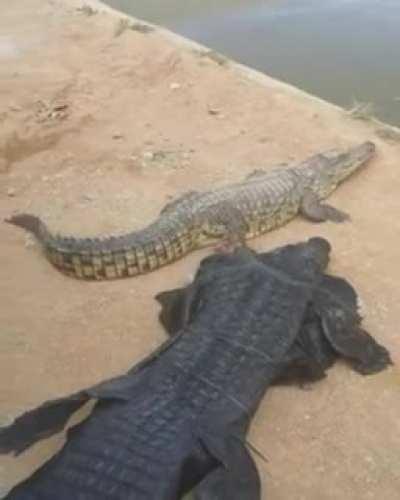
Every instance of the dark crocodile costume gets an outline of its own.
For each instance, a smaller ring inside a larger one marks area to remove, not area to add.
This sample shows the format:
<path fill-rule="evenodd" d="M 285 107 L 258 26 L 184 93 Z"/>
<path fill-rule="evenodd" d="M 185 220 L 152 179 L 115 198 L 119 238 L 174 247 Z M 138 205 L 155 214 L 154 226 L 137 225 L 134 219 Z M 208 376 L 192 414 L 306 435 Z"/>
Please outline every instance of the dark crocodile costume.
<path fill-rule="evenodd" d="M 177 500 L 194 487 L 199 500 L 259 500 L 260 484 L 257 470 L 245 443 L 245 437 L 252 417 L 270 383 L 294 378 L 319 379 L 338 354 L 350 357 L 355 368 L 364 373 L 382 370 L 390 361 L 387 351 L 360 330 L 354 292 L 346 283 L 321 275 L 328 261 L 329 245 L 326 240 L 315 238 L 306 243 L 288 246 L 257 258 L 249 249 L 239 249 L 232 255 L 213 256 L 203 260 L 194 282 L 186 289 L 161 294 L 158 299 L 165 306 L 161 318 L 173 336 L 162 348 L 127 374 L 65 398 L 49 402 L 17 419 L 14 424 L 0 432 L 0 452 L 20 452 L 38 440 L 62 429 L 68 417 L 92 397 L 98 400 L 91 415 L 82 423 L 69 430 L 65 447 L 29 478 L 13 489 L 6 498 L 10 500 Z"/>
<path fill-rule="evenodd" d="M 48 258 L 59 270 L 74 277 L 92 280 L 112 279 L 138 275 L 157 269 L 180 258 L 191 251 L 225 239 L 242 242 L 285 224 L 299 213 L 314 221 L 332 220 L 338 222 L 345 220 L 347 215 L 328 205 L 322 205 L 321 201 L 332 193 L 340 183 L 365 164 L 374 155 L 375 147 L 372 142 L 366 142 L 347 151 L 331 151 L 313 156 L 298 165 L 281 167 L 265 171 L 258 170 L 241 182 L 205 192 L 190 192 L 165 206 L 157 220 L 144 229 L 124 235 L 100 239 L 65 237 L 52 234 L 40 219 L 30 214 L 20 214 L 9 218 L 8 222 L 22 227 L 34 233 L 42 245 Z"/>

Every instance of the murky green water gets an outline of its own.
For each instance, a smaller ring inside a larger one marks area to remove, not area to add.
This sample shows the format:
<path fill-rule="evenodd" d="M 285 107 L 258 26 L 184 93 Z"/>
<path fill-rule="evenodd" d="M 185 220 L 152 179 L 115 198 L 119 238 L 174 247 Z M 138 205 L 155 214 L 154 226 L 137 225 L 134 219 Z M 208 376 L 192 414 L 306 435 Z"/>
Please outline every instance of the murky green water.
<path fill-rule="evenodd" d="M 337 104 L 347 107 L 355 100 L 374 103 L 377 116 L 389 122 L 400 125 L 400 0 L 108 0 L 109 4 L 133 15 L 162 25 L 207 45 L 237 60 Z"/>

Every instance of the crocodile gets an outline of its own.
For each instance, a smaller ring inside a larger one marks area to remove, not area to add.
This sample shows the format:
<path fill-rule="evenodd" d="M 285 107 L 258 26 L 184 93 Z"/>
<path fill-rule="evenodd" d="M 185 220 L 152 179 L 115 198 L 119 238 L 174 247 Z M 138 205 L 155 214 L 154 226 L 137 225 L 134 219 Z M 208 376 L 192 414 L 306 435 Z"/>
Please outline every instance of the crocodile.
<path fill-rule="evenodd" d="M 0 430 L 0 453 L 20 453 L 36 442 L 63 429 L 69 417 L 91 399 L 97 400 L 89 417 L 68 430 L 66 444 L 56 455 L 8 493 L 6 500 L 70 500 L 75 497 L 84 500 L 178 500 L 193 489 L 198 500 L 259 500 L 261 487 L 258 471 L 249 451 L 246 435 L 253 416 L 269 385 L 302 378 L 311 381 L 322 379 L 325 369 L 332 364 L 337 353 L 351 360 L 355 369 L 363 374 L 379 371 L 390 363 L 389 353 L 359 328 L 360 319 L 356 311 L 356 295 L 351 286 L 322 274 L 329 261 L 330 244 L 322 238 L 313 238 L 308 241 L 287 246 L 259 256 L 247 248 L 238 248 L 231 254 L 213 255 L 203 259 L 193 282 L 185 289 L 161 293 L 156 298 L 162 306 L 161 318 L 171 336 L 159 349 L 126 374 L 65 397 L 49 401 L 17 418 L 10 426 Z"/>
<path fill-rule="evenodd" d="M 341 222 L 349 218 L 347 214 L 321 202 L 344 180 L 359 169 L 374 155 L 375 145 L 371 142 L 365 142 L 346 151 L 332 150 L 312 156 L 299 164 L 282 166 L 263 171 L 257 170 L 248 176 L 244 181 L 203 192 L 190 191 L 164 206 L 158 218 L 146 228 L 123 235 L 104 238 L 78 238 L 53 235 L 42 220 L 34 215 L 20 213 L 5 220 L 32 232 L 43 246 L 46 255 L 52 264 L 67 275 L 88 280 L 114 279 L 143 274 L 175 261 L 194 250 L 215 244 L 222 240 L 239 244 L 282 225 L 300 213 L 312 221 L 328 220 Z"/>

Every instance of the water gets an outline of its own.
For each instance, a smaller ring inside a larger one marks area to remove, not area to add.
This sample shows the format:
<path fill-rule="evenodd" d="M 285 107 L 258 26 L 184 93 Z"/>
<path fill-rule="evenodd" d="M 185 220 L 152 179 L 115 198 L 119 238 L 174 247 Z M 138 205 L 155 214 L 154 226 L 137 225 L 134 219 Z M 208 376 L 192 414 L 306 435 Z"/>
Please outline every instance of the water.
<path fill-rule="evenodd" d="M 135 16 L 167 27 L 174 31 L 196 40 L 234 59 L 294 85 L 334 103 L 348 108 L 355 101 L 372 102 L 377 115 L 387 122 L 400 125 L 400 0 L 179 0 L 107 0 L 110 5 Z"/>

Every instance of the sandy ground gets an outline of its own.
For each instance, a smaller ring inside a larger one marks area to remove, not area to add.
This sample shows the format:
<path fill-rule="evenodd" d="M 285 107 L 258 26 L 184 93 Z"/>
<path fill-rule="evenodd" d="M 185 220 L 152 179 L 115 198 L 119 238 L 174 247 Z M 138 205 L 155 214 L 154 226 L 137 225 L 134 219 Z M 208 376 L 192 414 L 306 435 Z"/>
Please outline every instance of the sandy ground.
<path fill-rule="evenodd" d="M 352 214 L 352 223 L 313 225 L 300 219 L 253 242 L 254 248 L 264 249 L 317 234 L 329 238 L 334 248 L 331 271 L 349 278 L 361 293 L 366 328 L 391 350 L 396 365 L 378 376 L 363 378 L 339 364 L 329 372 L 329 377 L 308 391 L 291 388 L 271 389 L 257 413 L 249 440 L 268 457 L 268 464 L 256 457 L 263 481 L 264 499 L 281 500 L 397 499 L 400 491 L 400 331 L 399 281 L 400 213 L 400 146 L 379 140 L 371 126 L 351 120 L 340 110 L 265 77 L 263 84 L 251 81 L 231 67 L 189 51 L 158 32 L 144 34 L 128 28 L 117 36 L 122 26 L 112 14 L 80 12 L 73 1 L 21 0 L 3 5 L 0 23 L 0 219 L 15 211 L 27 211 L 41 215 L 53 229 L 80 235 L 104 234 L 139 228 L 151 220 L 170 197 L 190 189 L 201 189 L 239 179 L 255 168 L 298 159 L 327 148 L 350 145 L 366 139 L 377 141 L 378 155 L 368 168 L 348 182 L 332 196 L 332 202 Z M 207 252 L 198 252 L 171 266 L 139 278 L 103 283 L 88 283 L 70 279 L 56 272 L 42 256 L 37 245 L 19 229 L 0 223 L 0 417 L 2 424 L 43 400 L 71 392 L 122 372 L 157 346 L 166 338 L 157 321 L 157 307 L 153 299 L 155 292 L 182 284 Z M 0 461 L 0 485 L 3 492 L 38 466 L 60 446 L 60 436 L 41 443 L 18 459 L 6 457 Z"/>

